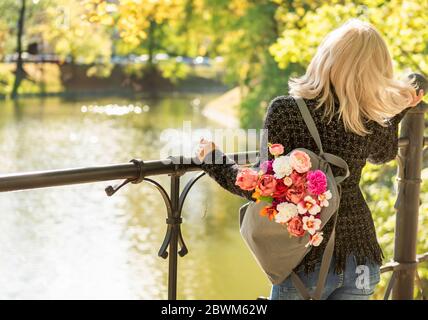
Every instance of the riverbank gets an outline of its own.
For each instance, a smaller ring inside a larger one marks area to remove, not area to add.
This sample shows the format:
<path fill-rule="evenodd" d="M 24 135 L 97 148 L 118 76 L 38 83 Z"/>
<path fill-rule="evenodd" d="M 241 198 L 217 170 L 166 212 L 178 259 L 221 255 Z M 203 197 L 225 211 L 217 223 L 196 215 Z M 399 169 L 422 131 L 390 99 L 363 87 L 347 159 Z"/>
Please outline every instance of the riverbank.
<path fill-rule="evenodd" d="M 240 126 L 239 113 L 240 106 L 243 97 L 245 93 L 240 87 L 236 87 L 209 102 L 205 107 L 202 112 L 203 115 L 227 128 L 237 128 Z"/>
<path fill-rule="evenodd" d="M 30 80 L 23 81 L 19 95 L 20 99 L 44 98 L 58 97 L 68 99 L 119 97 L 130 99 L 161 99 L 173 96 L 182 98 L 187 96 L 191 97 L 198 94 L 210 94 L 217 96 L 202 106 L 202 112 L 205 117 L 227 128 L 234 128 L 239 127 L 239 108 L 244 92 L 238 87 L 233 88 L 222 83 L 220 71 L 203 66 L 195 67 L 186 78 L 175 82 L 162 78 L 160 74 L 154 74 L 150 79 L 140 80 L 133 78 L 119 66 L 115 66 L 108 77 L 88 76 L 89 66 L 63 65 L 52 63 L 37 64 L 33 63 L 28 63 L 24 66 Z M 14 64 L 8 64 L 2 63 L 0 67 L 0 74 L 3 80 L 0 92 L 0 100 L 7 98 L 13 83 L 13 77 L 10 77 L 14 69 Z M 9 73 L 9 77 L 4 76 Z"/>
<path fill-rule="evenodd" d="M 185 78 L 172 80 L 164 77 L 159 71 L 152 72 L 149 76 L 141 76 L 128 70 L 126 66 L 114 65 L 108 76 L 90 75 L 92 66 L 65 64 L 46 63 L 42 64 L 26 63 L 24 67 L 28 78 L 22 82 L 19 91 L 19 98 L 63 96 L 67 97 L 94 96 L 143 96 L 156 97 L 169 96 L 171 92 L 188 93 L 222 93 L 231 88 L 222 82 L 222 72 L 216 67 L 197 66 L 191 67 Z M 7 99 L 12 89 L 14 78 L 13 73 L 15 64 L 0 63 L 0 99 Z"/>

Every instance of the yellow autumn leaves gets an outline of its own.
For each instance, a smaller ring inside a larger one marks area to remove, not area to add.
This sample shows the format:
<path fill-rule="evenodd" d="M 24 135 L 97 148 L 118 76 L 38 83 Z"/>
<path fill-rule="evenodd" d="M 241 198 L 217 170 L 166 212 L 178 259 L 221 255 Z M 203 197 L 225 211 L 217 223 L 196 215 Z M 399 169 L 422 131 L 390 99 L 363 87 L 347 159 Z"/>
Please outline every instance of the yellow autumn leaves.
<path fill-rule="evenodd" d="M 357 17 L 374 24 L 385 37 L 396 65 L 396 69 L 400 71 L 417 71 L 428 75 L 428 58 L 427 54 L 428 30 L 425 26 L 428 16 L 428 0 L 396 0 L 384 1 L 374 0 L 329 2 L 317 1 L 298 1 L 291 7 L 284 6 L 285 1 L 276 0 L 281 6 L 278 10 L 276 16 L 283 29 L 281 35 L 275 43 L 270 47 L 270 51 L 281 68 L 287 68 L 290 63 L 295 63 L 306 65 L 310 60 L 320 42 L 326 34 L 337 27 L 348 19 Z M 305 11 L 304 7 L 312 8 Z"/>

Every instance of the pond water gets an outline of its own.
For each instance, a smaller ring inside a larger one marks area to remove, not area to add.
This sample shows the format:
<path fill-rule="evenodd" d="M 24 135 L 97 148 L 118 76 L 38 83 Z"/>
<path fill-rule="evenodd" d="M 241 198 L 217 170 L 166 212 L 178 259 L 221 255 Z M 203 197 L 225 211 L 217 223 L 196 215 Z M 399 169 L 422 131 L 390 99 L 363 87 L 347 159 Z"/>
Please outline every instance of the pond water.
<path fill-rule="evenodd" d="M 165 220 L 166 212 L 160 194 L 149 185 L 128 185 L 110 199 L 103 192 L 108 182 L 0 194 L 0 299 L 166 299 L 168 261 L 157 256 L 166 229 Z M 201 115 L 201 108 L 213 95 L 182 95 L 154 100 L 130 100 L 119 98 L 68 100 L 49 98 L 42 100 L 25 99 L 16 104 L 0 101 L 0 174 L 126 162 L 133 158 L 158 159 L 162 143 L 159 138 L 165 128 L 181 129 L 185 120 L 191 121 L 192 129 L 219 127 Z M 255 299 L 258 295 L 269 295 L 270 284 L 257 265 L 239 234 L 237 210 L 244 200 L 225 191 L 208 177 L 204 177 L 193 187 L 184 206 L 182 232 L 190 253 L 178 261 L 178 299 Z M 167 188 L 169 184 L 167 175 L 155 178 Z M 194 174 L 184 175 L 182 184 Z"/>

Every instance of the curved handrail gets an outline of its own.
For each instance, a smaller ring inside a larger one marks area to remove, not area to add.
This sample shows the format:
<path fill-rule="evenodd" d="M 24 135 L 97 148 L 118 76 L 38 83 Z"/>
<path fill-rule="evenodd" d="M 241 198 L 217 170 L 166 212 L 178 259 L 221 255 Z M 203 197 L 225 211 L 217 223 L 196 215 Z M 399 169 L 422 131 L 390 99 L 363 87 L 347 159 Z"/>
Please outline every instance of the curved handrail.
<path fill-rule="evenodd" d="M 5 192 L 49 187 L 115 180 L 126 179 L 138 179 L 140 174 L 140 167 L 134 163 L 123 163 L 118 164 L 88 167 L 30 172 L 24 173 L 0 175 L 0 192 Z M 181 157 L 181 163 L 175 163 L 175 157 L 165 159 L 144 161 L 144 177 L 175 173 L 178 171 L 186 172 L 195 171 L 200 171 L 200 164 L 193 158 L 189 158 Z M 235 159 L 250 159 L 257 156 L 258 151 L 250 151 L 248 152 L 229 153 L 225 155 Z"/>

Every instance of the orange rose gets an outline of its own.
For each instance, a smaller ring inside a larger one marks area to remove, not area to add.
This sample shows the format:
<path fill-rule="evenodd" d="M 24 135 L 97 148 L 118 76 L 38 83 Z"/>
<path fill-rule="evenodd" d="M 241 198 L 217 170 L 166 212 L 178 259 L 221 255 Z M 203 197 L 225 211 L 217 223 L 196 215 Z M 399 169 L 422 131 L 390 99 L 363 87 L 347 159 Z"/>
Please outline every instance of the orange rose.
<path fill-rule="evenodd" d="M 303 224 L 302 220 L 298 217 L 294 217 L 289 221 L 287 225 L 287 229 L 290 234 L 291 235 L 297 237 L 301 237 L 304 235 L 305 231 L 303 228 Z"/>
<path fill-rule="evenodd" d="M 286 198 L 291 202 L 295 204 L 297 204 L 303 199 L 306 194 L 306 192 L 304 186 L 299 186 L 293 187 L 295 186 L 292 187 L 287 189 L 286 194 Z"/>
<path fill-rule="evenodd" d="M 242 190 L 254 190 L 257 185 L 259 177 L 257 172 L 249 168 L 243 168 L 237 175 L 235 183 L 235 185 L 239 186 Z"/>
<path fill-rule="evenodd" d="M 262 176 L 258 183 L 258 187 L 260 190 L 262 196 L 271 196 L 276 190 L 276 186 L 277 182 L 275 178 L 271 175 L 266 174 Z"/>

